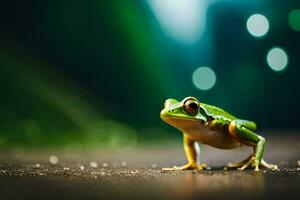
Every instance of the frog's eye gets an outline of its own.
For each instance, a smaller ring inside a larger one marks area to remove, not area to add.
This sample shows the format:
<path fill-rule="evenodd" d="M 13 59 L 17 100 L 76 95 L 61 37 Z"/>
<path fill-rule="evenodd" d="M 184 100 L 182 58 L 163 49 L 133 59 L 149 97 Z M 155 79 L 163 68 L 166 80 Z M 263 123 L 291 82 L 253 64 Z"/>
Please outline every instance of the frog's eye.
<path fill-rule="evenodd" d="M 184 104 L 183 109 L 184 107 L 184 111 L 190 114 L 196 114 L 198 112 L 199 108 L 199 102 L 197 100 L 193 99 L 189 99 L 185 101 Z"/>

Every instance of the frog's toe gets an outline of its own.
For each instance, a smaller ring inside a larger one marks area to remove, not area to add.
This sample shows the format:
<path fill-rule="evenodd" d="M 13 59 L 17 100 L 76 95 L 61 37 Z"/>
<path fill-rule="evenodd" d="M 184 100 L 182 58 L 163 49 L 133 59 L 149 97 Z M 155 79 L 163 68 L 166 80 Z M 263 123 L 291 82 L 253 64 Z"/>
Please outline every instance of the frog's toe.
<path fill-rule="evenodd" d="M 200 170 L 202 170 L 209 169 L 207 170 L 211 169 L 211 168 L 207 166 L 207 165 L 203 163 L 204 164 L 200 164 L 196 166 L 197 167 L 193 169 Z"/>
<path fill-rule="evenodd" d="M 178 170 L 178 167 L 176 166 L 174 166 L 170 168 L 162 168 L 162 171 L 165 172 L 170 171 L 174 171 Z"/>
<path fill-rule="evenodd" d="M 249 157 L 242 161 L 238 162 L 231 162 L 227 164 L 224 168 L 225 170 L 230 169 L 237 169 L 243 167 L 248 161 L 252 159 L 253 155 L 250 155 Z"/>
<path fill-rule="evenodd" d="M 247 163 L 242 166 L 238 168 L 237 169 L 242 171 L 250 167 L 251 163 Z"/>
<path fill-rule="evenodd" d="M 162 171 L 166 172 L 169 171 L 176 171 L 189 170 L 194 169 L 194 167 L 188 164 L 186 165 L 181 166 L 177 167 L 179 166 L 174 166 L 170 168 L 162 168 Z"/>
<path fill-rule="evenodd" d="M 205 164 L 187 164 L 185 165 L 184 165 L 180 167 L 178 167 L 178 170 L 203 170 L 207 168 L 207 165 Z"/>
<path fill-rule="evenodd" d="M 278 166 L 273 164 L 270 164 L 266 162 L 262 159 L 261 163 L 260 164 L 261 167 L 273 170 L 273 171 L 278 170 Z"/>
<path fill-rule="evenodd" d="M 251 159 L 242 166 L 236 169 L 240 170 L 244 170 L 248 168 L 254 168 L 255 171 L 259 171 L 261 168 L 265 168 L 273 170 L 273 171 L 278 170 L 278 166 L 277 165 L 269 164 L 262 159 L 261 163 L 258 163 L 256 159 L 254 158 L 256 157 L 252 157 Z"/>
<path fill-rule="evenodd" d="M 242 165 L 242 166 L 236 169 L 241 170 L 245 170 L 245 169 L 254 167 L 255 169 L 255 171 L 259 171 L 259 165 L 255 159 L 255 157 L 251 156 L 249 160 Z"/>
<path fill-rule="evenodd" d="M 164 172 L 171 171 L 175 171 L 190 170 L 203 170 L 207 168 L 208 168 L 206 164 L 188 164 L 178 167 L 179 166 L 174 166 L 171 168 L 162 168 L 163 173 Z"/>
<path fill-rule="evenodd" d="M 273 164 L 268 164 L 270 165 L 270 169 L 273 171 L 279 170 L 278 166 Z"/>
<path fill-rule="evenodd" d="M 257 164 L 253 165 L 255 166 L 254 170 L 257 171 L 259 171 L 259 165 Z"/>
<path fill-rule="evenodd" d="M 241 167 L 247 162 L 232 162 L 228 163 L 225 167 L 227 169 L 236 169 Z"/>

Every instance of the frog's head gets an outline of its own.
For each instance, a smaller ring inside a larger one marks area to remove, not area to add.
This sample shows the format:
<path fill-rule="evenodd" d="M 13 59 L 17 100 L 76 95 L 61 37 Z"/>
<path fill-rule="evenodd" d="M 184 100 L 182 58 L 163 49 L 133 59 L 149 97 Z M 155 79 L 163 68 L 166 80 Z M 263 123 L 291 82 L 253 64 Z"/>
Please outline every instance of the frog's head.
<path fill-rule="evenodd" d="M 206 121 L 206 117 L 200 112 L 200 103 L 196 98 L 192 97 L 187 97 L 180 101 L 180 102 L 175 99 L 167 99 L 164 103 L 164 107 L 162 111 L 160 112 L 160 116 L 162 120 L 171 125 L 177 128 L 182 130 L 194 123 L 203 123 Z"/>

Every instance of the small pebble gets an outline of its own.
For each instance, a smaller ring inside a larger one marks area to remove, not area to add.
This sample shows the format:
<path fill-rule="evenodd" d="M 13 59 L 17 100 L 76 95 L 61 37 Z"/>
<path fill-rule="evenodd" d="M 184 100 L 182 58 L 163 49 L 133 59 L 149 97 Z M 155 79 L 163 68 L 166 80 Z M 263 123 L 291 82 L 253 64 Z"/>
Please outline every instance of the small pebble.
<path fill-rule="evenodd" d="M 101 175 L 105 175 L 106 173 L 105 172 L 101 172 Z"/>
<path fill-rule="evenodd" d="M 298 165 L 299 167 L 300 165 L 300 160 L 297 161 Z"/>
<path fill-rule="evenodd" d="M 91 161 L 90 164 L 91 167 L 93 168 L 97 168 L 98 166 L 98 165 L 95 161 Z"/>
<path fill-rule="evenodd" d="M 102 166 L 104 167 L 108 167 L 108 164 L 107 163 L 103 163 Z"/>
<path fill-rule="evenodd" d="M 84 170 L 85 168 L 82 164 L 80 167 L 81 170 Z"/>
<path fill-rule="evenodd" d="M 49 162 L 54 165 L 56 165 L 58 163 L 58 159 L 55 155 L 51 155 L 50 157 L 49 155 Z"/>
<path fill-rule="evenodd" d="M 34 167 L 39 168 L 40 166 L 40 164 L 38 163 L 34 165 L 36 166 Z"/>
<path fill-rule="evenodd" d="M 67 171 L 71 169 L 67 167 L 65 167 L 64 166 L 63 170 Z"/>

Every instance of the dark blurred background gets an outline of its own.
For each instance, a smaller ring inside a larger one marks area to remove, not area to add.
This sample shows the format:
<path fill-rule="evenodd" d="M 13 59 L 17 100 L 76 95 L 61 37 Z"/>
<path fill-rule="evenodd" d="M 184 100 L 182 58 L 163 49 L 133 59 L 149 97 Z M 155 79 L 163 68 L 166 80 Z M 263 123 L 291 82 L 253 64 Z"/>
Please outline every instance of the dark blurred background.
<path fill-rule="evenodd" d="M 258 0 L 190 0 L 183 1 L 161 0 L 122 1 L 82 1 L 78 0 L 20 1 L 1 1 L 0 8 L 0 147 L 17 146 L 31 147 L 72 145 L 85 147 L 96 146 L 133 146 L 139 143 L 169 139 L 180 138 L 176 130 L 163 123 L 158 116 L 165 98 L 176 98 L 180 100 L 187 96 L 195 96 L 202 102 L 219 106 L 239 117 L 256 121 L 261 130 L 296 130 L 300 128 L 299 115 L 300 29 L 300 2 L 295 0 L 284 1 Z"/>

